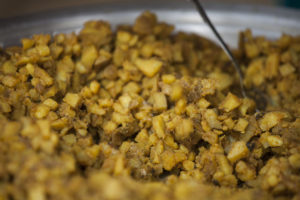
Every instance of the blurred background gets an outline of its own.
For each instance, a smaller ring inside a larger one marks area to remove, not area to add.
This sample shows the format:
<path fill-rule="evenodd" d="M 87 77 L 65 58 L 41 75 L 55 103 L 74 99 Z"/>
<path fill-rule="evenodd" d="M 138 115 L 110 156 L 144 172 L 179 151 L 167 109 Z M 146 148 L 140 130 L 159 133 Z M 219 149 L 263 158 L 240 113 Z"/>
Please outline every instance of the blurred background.
<path fill-rule="evenodd" d="M 7 18 L 16 16 L 20 16 L 33 13 L 65 8 L 73 6 L 75 7 L 82 6 L 86 6 L 103 2 L 108 2 L 121 1 L 119 0 L 0 0 L 0 18 Z M 204 2 L 213 2 L 220 3 L 225 4 L 223 3 L 244 4 L 251 4 L 267 6 L 284 6 L 296 8 L 300 6 L 300 0 L 218 0 L 220 1 L 214 0 L 201 0 Z M 130 3 L 130 0 L 123 0 L 129 3 Z M 153 0 L 145 0 L 148 1 L 155 1 Z M 168 1 L 173 1 L 171 0 L 165 0 Z"/>

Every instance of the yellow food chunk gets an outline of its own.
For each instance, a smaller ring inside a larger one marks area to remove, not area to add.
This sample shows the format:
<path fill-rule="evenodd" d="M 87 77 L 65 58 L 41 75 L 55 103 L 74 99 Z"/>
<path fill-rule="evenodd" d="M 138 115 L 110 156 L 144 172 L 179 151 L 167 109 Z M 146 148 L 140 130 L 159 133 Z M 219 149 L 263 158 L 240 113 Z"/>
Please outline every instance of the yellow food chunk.
<path fill-rule="evenodd" d="M 4 74 L 13 74 L 15 73 L 17 69 L 16 66 L 15 67 L 11 61 L 7 61 L 5 62 L 4 62 L 2 66 L 2 70 Z"/>
<path fill-rule="evenodd" d="M 248 58 L 253 58 L 259 55 L 260 51 L 258 46 L 254 43 L 246 43 L 245 46 L 245 51 Z"/>
<path fill-rule="evenodd" d="M 185 99 L 181 99 L 177 101 L 175 107 L 175 113 L 179 115 L 185 112 L 186 108 L 186 105 L 187 103 Z"/>
<path fill-rule="evenodd" d="M 216 88 L 221 91 L 227 88 L 231 85 L 232 85 L 233 81 L 233 77 L 228 74 L 219 72 L 213 72 L 208 75 L 208 77 L 215 80 L 216 84 Z"/>
<path fill-rule="evenodd" d="M 225 112 L 229 112 L 235 109 L 240 106 L 242 102 L 241 101 L 238 97 L 229 92 L 225 99 L 222 101 L 219 107 L 221 109 L 225 111 Z"/>
<path fill-rule="evenodd" d="M 162 81 L 167 84 L 169 84 L 173 83 L 176 79 L 174 75 L 170 74 L 164 74 L 166 75 L 162 75 Z"/>
<path fill-rule="evenodd" d="M 79 95 L 80 94 L 72 93 L 67 93 L 63 100 L 64 102 L 68 103 L 71 107 L 76 108 L 80 103 L 81 99 Z"/>
<path fill-rule="evenodd" d="M 225 175 L 233 174 L 232 173 L 232 167 L 225 156 L 226 155 L 221 154 L 217 154 L 216 156 L 218 164 L 219 164 L 220 168 Z"/>
<path fill-rule="evenodd" d="M 42 103 L 48 106 L 50 108 L 52 109 L 50 110 L 54 110 L 58 107 L 58 103 L 54 100 L 50 98 L 48 99 L 47 99 Z"/>
<path fill-rule="evenodd" d="M 147 131 L 148 130 L 144 129 L 140 131 L 135 138 L 135 141 L 140 143 L 147 144 L 149 140 L 149 136 Z"/>
<path fill-rule="evenodd" d="M 288 63 L 286 64 L 285 64 L 279 67 L 280 74 L 284 77 L 289 75 L 295 72 L 295 67 L 289 63 Z"/>
<path fill-rule="evenodd" d="M 90 72 L 89 71 L 92 67 L 95 61 L 98 56 L 97 50 L 96 50 L 95 46 L 91 45 L 84 48 L 82 52 L 81 61 L 80 59 L 82 66 L 83 64 L 82 70 L 79 72 L 84 73 Z"/>
<path fill-rule="evenodd" d="M 135 60 L 135 63 L 139 70 L 140 70 L 144 73 L 143 74 L 149 77 L 153 77 L 154 75 L 158 73 L 163 65 L 163 63 L 162 62 L 158 60 L 153 58 L 151 59 L 143 59 L 139 58 Z"/>
<path fill-rule="evenodd" d="M 236 165 L 235 170 L 237 173 L 238 178 L 243 181 L 247 181 L 255 179 L 256 175 L 256 171 L 248 166 L 244 161 L 239 161 Z"/>
<path fill-rule="evenodd" d="M 154 117 L 152 121 L 153 127 L 153 128 L 155 132 L 159 138 L 165 138 L 165 124 L 162 116 L 161 115 L 157 115 L 159 116 Z"/>
<path fill-rule="evenodd" d="M 246 73 L 245 79 L 244 81 L 246 86 L 250 86 L 253 84 L 254 86 L 258 86 L 262 84 L 264 81 L 264 75 L 263 71 L 264 63 L 265 60 L 260 58 L 252 61 L 247 68 Z"/>
<path fill-rule="evenodd" d="M 210 102 L 203 98 L 202 98 L 198 101 L 198 105 L 199 107 L 204 109 L 210 106 Z"/>
<path fill-rule="evenodd" d="M 131 41 L 132 36 L 129 32 L 123 31 L 118 31 L 117 34 L 117 42 L 124 43 L 129 43 L 130 39 Z"/>
<path fill-rule="evenodd" d="M 153 109 L 157 111 L 162 111 L 167 109 L 167 101 L 166 97 L 163 93 L 159 92 L 157 92 L 153 94 Z"/>
<path fill-rule="evenodd" d="M 281 137 L 276 135 L 277 136 L 273 135 L 269 135 L 268 137 L 267 135 L 267 141 L 269 145 L 269 146 L 274 147 L 278 147 L 283 145 L 283 141 Z"/>
<path fill-rule="evenodd" d="M 98 92 L 100 88 L 100 84 L 96 81 L 92 81 L 90 84 L 90 90 L 93 91 L 91 92 L 95 94 L 98 93 Z"/>
<path fill-rule="evenodd" d="M 190 137 L 191 133 L 193 133 L 194 129 L 194 127 L 193 122 L 189 119 L 182 119 L 180 123 L 176 126 L 175 136 L 177 140 L 182 140 L 186 139 Z"/>
<path fill-rule="evenodd" d="M 207 109 L 204 114 L 204 117 L 208 124 L 209 124 L 210 128 L 221 129 L 222 129 L 222 125 L 220 121 L 219 122 L 218 117 L 216 113 L 213 109 Z"/>
<path fill-rule="evenodd" d="M 288 159 L 291 166 L 296 169 L 300 169 L 300 153 L 295 154 L 291 155 Z"/>
<path fill-rule="evenodd" d="M 101 106 L 100 108 L 100 105 L 96 104 L 91 104 L 93 105 L 88 106 L 88 110 L 89 112 L 100 116 L 105 114 L 106 113 L 105 108 L 104 110 Z"/>
<path fill-rule="evenodd" d="M 24 50 L 31 48 L 34 44 L 34 40 L 26 38 L 24 38 L 21 40 L 22 44 Z"/>
<path fill-rule="evenodd" d="M 50 50 L 48 46 L 44 45 L 39 45 L 37 46 L 36 47 L 36 48 L 40 56 L 48 56 L 50 54 Z"/>
<path fill-rule="evenodd" d="M 286 117 L 285 113 L 281 112 L 268 112 L 270 113 L 266 113 L 260 121 L 259 119 L 259 126 L 263 131 L 267 131 L 269 130 L 278 124 L 282 119 Z"/>
<path fill-rule="evenodd" d="M 34 114 L 34 115 L 37 119 L 41 119 L 47 116 L 50 110 L 51 109 L 47 106 L 43 104 L 39 104 L 41 105 L 38 105 Z"/>
<path fill-rule="evenodd" d="M 245 131 L 249 123 L 246 119 L 242 118 L 239 118 L 238 122 L 236 123 L 233 129 L 236 131 L 243 133 L 245 133 Z"/>
<path fill-rule="evenodd" d="M 175 101 L 181 98 L 182 97 L 183 89 L 181 85 L 177 83 L 174 83 L 172 86 L 172 90 L 170 96 L 171 100 Z"/>
<path fill-rule="evenodd" d="M 167 150 L 168 151 L 164 151 L 161 156 L 163 165 L 163 168 L 168 171 L 171 171 L 176 164 L 175 158 L 175 154 L 171 151 Z"/>
<path fill-rule="evenodd" d="M 189 160 L 185 160 L 183 163 L 183 168 L 187 171 L 193 170 L 194 168 L 194 162 L 193 162 Z"/>
<path fill-rule="evenodd" d="M 239 160 L 248 156 L 249 152 L 248 148 L 247 147 L 245 142 L 243 141 L 237 141 L 239 142 L 235 142 L 232 146 L 232 147 L 229 152 L 227 156 L 228 160 L 232 163 L 233 163 Z"/>
<path fill-rule="evenodd" d="M 5 76 L 2 78 L 2 84 L 9 87 L 13 87 L 17 85 L 18 81 L 19 80 L 14 77 L 9 75 Z"/>
<path fill-rule="evenodd" d="M 279 55 L 276 53 L 274 53 L 269 55 L 266 61 L 266 64 L 264 72 L 265 73 L 265 77 L 269 79 L 276 77 L 278 75 L 279 61 L 280 61 L 279 59 Z"/>

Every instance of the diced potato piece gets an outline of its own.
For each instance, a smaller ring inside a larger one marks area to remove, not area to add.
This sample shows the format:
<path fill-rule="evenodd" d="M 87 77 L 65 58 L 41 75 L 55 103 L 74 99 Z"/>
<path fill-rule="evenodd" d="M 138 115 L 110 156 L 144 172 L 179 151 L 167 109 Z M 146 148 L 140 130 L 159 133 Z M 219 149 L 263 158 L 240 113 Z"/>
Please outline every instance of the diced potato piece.
<path fill-rule="evenodd" d="M 60 130 L 66 127 L 68 123 L 67 119 L 65 118 L 61 118 L 59 119 L 58 119 L 52 122 L 51 125 L 52 128 L 58 130 Z"/>
<path fill-rule="evenodd" d="M 183 119 L 176 127 L 175 132 L 175 136 L 177 140 L 183 140 L 189 138 L 190 136 L 194 131 L 194 127 L 193 122 L 189 119 Z"/>
<path fill-rule="evenodd" d="M 47 106 L 43 104 L 39 104 L 41 105 L 38 105 L 35 111 L 34 115 L 37 119 L 41 119 L 47 116 L 50 111 L 50 108 Z"/>
<path fill-rule="evenodd" d="M 235 109 L 240 106 L 242 102 L 241 101 L 238 97 L 229 92 L 225 99 L 222 101 L 219 107 L 221 109 L 225 111 L 225 112 L 229 112 Z"/>
<path fill-rule="evenodd" d="M 232 147 L 229 152 L 227 156 L 228 160 L 232 163 L 236 162 L 236 161 L 241 159 L 247 157 L 249 153 L 249 151 L 247 147 L 245 142 L 243 141 L 237 141 L 239 142 L 235 142 L 232 146 Z"/>
<path fill-rule="evenodd" d="M 140 69 L 143 73 L 143 74 L 149 77 L 153 77 L 154 75 L 158 73 L 163 65 L 163 63 L 162 62 L 158 60 L 153 58 L 151 59 L 143 59 L 139 58 L 135 60 L 135 63 L 139 70 Z"/>
<path fill-rule="evenodd" d="M 268 136 L 270 136 L 270 133 L 269 132 L 265 132 L 261 134 L 259 140 L 259 141 L 262 145 L 264 148 L 268 148 L 269 146 L 268 140 Z"/>
<path fill-rule="evenodd" d="M 295 72 L 295 70 L 294 66 L 289 63 L 287 63 L 285 64 L 281 66 L 280 66 L 279 70 L 281 75 L 284 77 L 289 75 Z"/>
<path fill-rule="evenodd" d="M 165 95 L 161 92 L 157 92 L 153 94 L 153 109 L 157 111 L 162 111 L 167 109 L 167 100 Z"/>
<path fill-rule="evenodd" d="M 213 109 L 207 109 L 204 114 L 204 117 L 205 119 L 208 123 L 210 127 L 210 128 L 221 129 L 222 129 L 222 125 L 220 121 L 219 122 L 218 117 L 216 113 Z"/>
<path fill-rule="evenodd" d="M 215 132 L 211 131 L 209 132 L 203 132 L 202 135 L 202 139 L 212 145 L 216 144 L 218 143 L 218 139 L 219 139 L 217 134 Z"/>
<path fill-rule="evenodd" d="M 105 109 L 101 108 L 100 105 L 96 104 L 93 104 L 88 107 L 88 112 L 101 116 L 105 114 L 106 113 Z"/>
<path fill-rule="evenodd" d="M 150 58 L 152 55 L 154 51 L 154 44 L 150 43 L 145 43 L 147 44 L 143 45 L 140 51 L 141 55 L 146 58 Z"/>
<path fill-rule="evenodd" d="M 257 86 L 261 85 L 264 81 L 264 77 L 263 70 L 264 62 L 265 60 L 261 58 L 260 58 L 252 61 L 247 68 L 245 78 L 245 82 L 246 86 L 251 86 L 252 84 L 256 86 Z"/>
<path fill-rule="evenodd" d="M 286 117 L 285 113 L 281 112 L 268 112 L 270 113 L 266 113 L 260 121 L 259 119 L 259 126 L 263 131 L 267 131 L 277 125 L 282 119 Z"/>
<path fill-rule="evenodd" d="M 79 95 L 80 94 L 72 93 L 67 93 L 63 100 L 64 102 L 68 103 L 71 107 L 75 108 L 80 104 L 81 98 Z"/>
<path fill-rule="evenodd" d="M 202 98 L 198 101 L 198 105 L 199 107 L 204 109 L 210 106 L 210 102 L 203 98 Z"/>
<path fill-rule="evenodd" d="M 34 70 L 34 74 L 33 76 L 39 77 L 42 83 L 46 86 L 51 86 L 54 82 L 53 78 L 49 75 L 47 71 L 39 67 L 35 67 Z"/>
<path fill-rule="evenodd" d="M 246 119 L 242 118 L 239 118 L 238 122 L 236 123 L 233 129 L 236 131 L 243 133 L 245 133 L 245 131 L 249 123 Z"/>
<path fill-rule="evenodd" d="M 22 44 L 24 50 L 31 48 L 34 44 L 34 40 L 26 38 L 24 38 L 21 40 Z"/>
<path fill-rule="evenodd" d="M 94 64 L 95 66 L 95 67 L 99 68 L 103 67 L 108 64 L 109 64 L 110 60 L 111 62 L 112 57 L 111 53 L 102 49 L 101 49 L 99 53 L 99 55 L 97 59 L 96 59 Z"/>
<path fill-rule="evenodd" d="M 91 90 L 93 94 L 97 94 L 100 88 L 100 84 L 96 81 L 92 81 L 90 84 L 90 90 Z"/>
<path fill-rule="evenodd" d="M 162 116 L 160 115 L 153 117 L 152 121 L 153 127 L 153 128 L 155 132 L 159 138 L 165 138 L 165 123 Z"/>
<path fill-rule="evenodd" d="M 117 34 L 117 42 L 124 43 L 129 43 L 130 39 L 131 41 L 132 36 L 129 32 L 123 31 L 118 31 Z"/>
<path fill-rule="evenodd" d="M 252 99 L 246 98 L 245 97 L 242 101 L 242 105 L 239 108 L 240 111 L 243 116 L 244 116 L 249 112 L 250 112 L 255 109 L 255 103 Z"/>
<path fill-rule="evenodd" d="M 216 156 L 218 164 L 220 167 L 220 168 L 225 175 L 233 174 L 232 173 L 233 170 L 232 167 L 225 156 L 226 155 L 221 154 L 217 154 Z"/>
<path fill-rule="evenodd" d="M 25 67 L 29 74 L 32 76 L 34 75 L 34 69 L 35 67 L 30 63 L 28 63 Z"/>
<path fill-rule="evenodd" d="M 98 56 L 98 53 L 95 47 L 96 46 L 90 45 L 92 46 L 88 46 L 84 48 L 82 54 L 81 58 L 81 62 L 84 66 L 86 68 L 86 72 L 87 72 L 91 69 L 93 64 L 94 64 L 95 61 Z"/>
<path fill-rule="evenodd" d="M 176 77 L 174 75 L 170 74 L 164 74 L 166 75 L 162 75 L 162 80 L 164 83 L 169 84 L 173 83 L 176 79 Z"/>
<path fill-rule="evenodd" d="M 164 151 L 161 156 L 163 165 L 163 168 L 168 171 L 171 171 L 176 164 L 175 155 L 172 151 L 166 150 L 168 151 Z"/>
<path fill-rule="evenodd" d="M 54 100 L 50 98 L 48 99 L 47 99 L 42 103 L 48 106 L 51 110 L 55 110 L 58 106 L 58 103 Z"/>
<path fill-rule="evenodd" d="M 180 114 L 184 113 L 186 109 L 186 105 L 187 103 L 185 99 L 181 99 L 177 101 L 175 106 L 175 110 L 174 108 L 176 114 L 180 115 Z"/>
<path fill-rule="evenodd" d="M 117 124 L 115 122 L 111 121 L 108 121 L 103 124 L 103 129 L 105 132 L 106 133 L 111 133 L 117 128 Z"/>
<path fill-rule="evenodd" d="M 210 73 L 208 77 L 215 80 L 216 84 L 216 88 L 221 91 L 227 88 L 231 85 L 232 85 L 233 81 L 233 77 L 226 73 L 216 72 L 212 72 L 214 73 Z"/>
<path fill-rule="evenodd" d="M 171 100 L 175 101 L 181 98 L 183 93 L 183 89 L 181 85 L 178 83 L 174 83 L 172 86 L 172 90 L 170 96 Z"/>
<path fill-rule="evenodd" d="M 4 74 L 13 74 L 15 73 L 17 69 L 16 66 L 15 67 L 11 61 L 6 61 L 2 66 L 2 70 Z"/>
<path fill-rule="evenodd" d="M 7 75 L 3 77 L 2 80 L 2 84 L 8 87 L 13 87 L 17 85 L 18 81 L 19 80 L 14 77 L 9 75 Z"/>
<path fill-rule="evenodd" d="M 233 118 L 228 118 L 224 120 L 225 125 L 230 129 L 233 129 L 234 125 L 235 125 L 233 120 L 231 119 Z"/>
<path fill-rule="evenodd" d="M 46 45 L 40 45 L 36 46 L 36 48 L 40 56 L 42 56 L 42 57 L 50 55 L 50 50 L 48 46 Z"/>
<path fill-rule="evenodd" d="M 12 112 L 10 111 L 12 110 L 10 105 L 5 101 L 0 99 L 0 111 L 6 113 Z"/>
<path fill-rule="evenodd" d="M 194 168 L 194 162 L 193 162 L 189 160 L 185 160 L 182 164 L 183 164 L 183 169 L 187 171 L 193 170 Z"/>
<path fill-rule="evenodd" d="M 235 170 L 239 179 L 243 181 L 247 181 L 255 179 L 256 175 L 256 171 L 248 166 L 247 165 L 244 161 L 239 161 L 236 165 Z"/>
<path fill-rule="evenodd" d="M 265 73 L 265 77 L 269 79 L 276 77 L 278 74 L 278 70 L 280 58 L 278 54 L 276 53 L 274 53 L 269 55 L 266 61 L 266 64 L 264 72 Z"/>
<path fill-rule="evenodd" d="M 65 143 L 69 145 L 71 145 L 75 144 L 77 140 L 75 135 L 73 134 L 68 134 L 62 137 L 62 138 Z"/>
<path fill-rule="evenodd" d="M 295 154 L 291 155 L 288 159 L 291 166 L 296 169 L 300 169 L 300 153 Z"/>
<path fill-rule="evenodd" d="M 283 145 L 283 141 L 281 137 L 277 135 L 270 135 L 268 136 L 267 137 L 267 141 L 269 145 L 269 146 L 274 147 L 278 147 Z"/>
<path fill-rule="evenodd" d="M 140 143 L 147 144 L 149 140 L 149 135 L 146 129 L 142 129 L 137 135 L 135 138 L 135 141 Z"/>
<path fill-rule="evenodd" d="M 122 95 L 119 99 L 119 100 L 121 104 L 124 108 L 128 109 L 132 100 L 132 99 L 129 95 L 125 94 L 126 95 Z"/>
<path fill-rule="evenodd" d="M 253 58 L 259 55 L 260 51 L 258 46 L 254 43 L 246 43 L 245 46 L 245 51 L 248 58 Z"/>
<path fill-rule="evenodd" d="M 131 81 L 133 82 L 130 82 L 126 85 L 123 87 L 123 93 L 139 93 L 141 91 L 141 87 L 135 82 Z"/>

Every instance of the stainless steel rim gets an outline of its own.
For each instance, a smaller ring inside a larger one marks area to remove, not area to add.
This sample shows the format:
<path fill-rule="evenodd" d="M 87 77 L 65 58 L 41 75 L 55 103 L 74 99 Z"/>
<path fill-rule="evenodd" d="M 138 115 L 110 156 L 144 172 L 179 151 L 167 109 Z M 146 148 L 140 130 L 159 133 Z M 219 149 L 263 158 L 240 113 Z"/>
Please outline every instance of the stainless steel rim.
<path fill-rule="evenodd" d="M 109 21 L 113 27 L 118 24 L 132 24 L 135 18 L 144 10 L 150 10 L 156 13 L 161 21 L 164 21 L 175 25 L 177 31 L 184 31 L 197 33 L 214 40 L 214 38 L 210 31 L 199 17 L 192 5 L 186 1 L 182 0 L 162 1 L 163 2 L 156 1 L 152 2 L 148 1 L 130 1 L 124 0 L 117 3 L 106 3 L 82 7 L 76 7 L 23 16 L 7 19 L 0 20 L 0 44 L 7 46 L 19 44 L 19 40 L 23 37 L 29 37 L 34 34 L 43 33 L 47 33 L 54 34 L 58 32 L 71 32 L 80 30 L 84 22 L 93 19 L 101 19 Z M 205 4 L 208 14 L 228 44 L 234 47 L 236 46 L 237 36 L 238 32 L 250 27 L 255 35 L 263 35 L 269 38 L 277 38 L 283 33 L 294 35 L 300 35 L 300 11 L 283 8 L 249 6 L 243 5 Z"/>

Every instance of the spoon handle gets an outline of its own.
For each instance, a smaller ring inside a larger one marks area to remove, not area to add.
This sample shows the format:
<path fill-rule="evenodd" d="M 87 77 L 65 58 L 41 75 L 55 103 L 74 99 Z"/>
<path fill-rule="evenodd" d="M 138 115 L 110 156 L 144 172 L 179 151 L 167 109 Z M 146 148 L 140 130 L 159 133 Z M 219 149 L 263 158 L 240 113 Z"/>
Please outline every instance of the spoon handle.
<path fill-rule="evenodd" d="M 225 52 L 232 62 L 239 76 L 239 80 L 242 94 L 245 99 L 247 97 L 246 92 L 244 88 L 243 81 L 243 74 L 239 65 L 237 61 L 234 57 L 231 51 L 224 41 L 207 15 L 206 12 L 201 4 L 199 0 L 192 0 L 192 1 L 195 5 L 199 13 L 203 19 L 206 24 L 208 24 L 208 25 L 214 34 L 217 38 L 222 48 Z"/>

